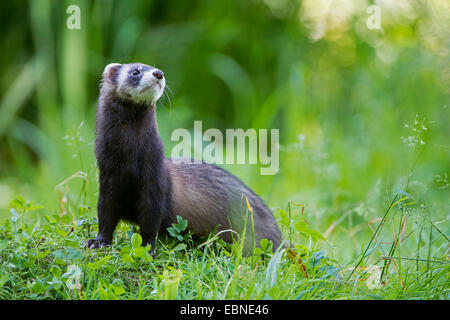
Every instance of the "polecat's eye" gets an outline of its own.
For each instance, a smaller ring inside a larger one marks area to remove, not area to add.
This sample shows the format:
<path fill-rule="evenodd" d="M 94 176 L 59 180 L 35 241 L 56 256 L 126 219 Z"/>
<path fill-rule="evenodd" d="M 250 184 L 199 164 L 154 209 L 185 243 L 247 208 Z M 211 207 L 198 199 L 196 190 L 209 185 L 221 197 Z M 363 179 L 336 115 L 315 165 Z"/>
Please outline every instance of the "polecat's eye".
<path fill-rule="evenodd" d="M 131 73 L 136 76 L 136 75 L 140 74 L 140 71 L 139 70 L 135 70 Z"/>

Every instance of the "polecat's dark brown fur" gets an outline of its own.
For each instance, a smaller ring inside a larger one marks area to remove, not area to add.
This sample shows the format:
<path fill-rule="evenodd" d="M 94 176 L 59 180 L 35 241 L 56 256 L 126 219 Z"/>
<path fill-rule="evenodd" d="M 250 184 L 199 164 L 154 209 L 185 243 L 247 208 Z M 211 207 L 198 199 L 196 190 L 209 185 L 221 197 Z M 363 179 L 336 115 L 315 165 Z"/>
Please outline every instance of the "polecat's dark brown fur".
<path fill-rule="evenodd" d="M 262 237 L 272 241 L 275 249 L 281 244 L 281 234 L 272 213 L 258 196 L 236 177 L 215 165 L 204 163 L 193 163 L 189 160 L 164 158 L 164 148 L 158 132 L 156 120 L 156 102 L 164 90 L 165 80 L 162 72 L 152 67 L 137 63 L 132 64 L 111 64 L 106 67 L 103 76 L 103 83 L 100 93 L 96 119 L 97 133 L 95 152 L 100 173 L 99 181 L 100 185 L 98 207 L 99 234 L 97 238 L 88 241 L 88 248 L 97 248 L 111 243 L 114 230 L 119 220 L 125 220 L 139 225 L 144 245 L 151 244 L 153 250 L 156 235 L 160 230 L 165 231 L 176 219 L 177 214 L 188 221 L 188 227 L 194 234 L 203 235 L 216 229 L 224 241 L 231 242 L 234 234 L 238 237 L 243 232 L 246 212 L 248 215 L 244 253 L 250 253 L 252 236 L 251 218 L 246 204 L 245 196 L 253 210 L 254 236 L 256 247 Z"/>

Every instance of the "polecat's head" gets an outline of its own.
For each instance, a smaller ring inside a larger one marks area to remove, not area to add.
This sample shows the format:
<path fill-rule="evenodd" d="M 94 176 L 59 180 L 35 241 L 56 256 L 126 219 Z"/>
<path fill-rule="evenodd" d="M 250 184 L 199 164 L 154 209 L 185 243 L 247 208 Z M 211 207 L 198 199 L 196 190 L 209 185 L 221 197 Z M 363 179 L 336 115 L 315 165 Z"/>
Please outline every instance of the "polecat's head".
<path fill-rule="evenodd" d="M 106 87 L 108 91 L 115 93 L 119 97 L 123 99 L 128 99 L 139 104 L 155 104 L 162 94 L 165 86 L 164 72 L 148 65 L 137 63 L 123 64 L 113 63 L 106 66 L 103 75 L 103 87 Z"/>

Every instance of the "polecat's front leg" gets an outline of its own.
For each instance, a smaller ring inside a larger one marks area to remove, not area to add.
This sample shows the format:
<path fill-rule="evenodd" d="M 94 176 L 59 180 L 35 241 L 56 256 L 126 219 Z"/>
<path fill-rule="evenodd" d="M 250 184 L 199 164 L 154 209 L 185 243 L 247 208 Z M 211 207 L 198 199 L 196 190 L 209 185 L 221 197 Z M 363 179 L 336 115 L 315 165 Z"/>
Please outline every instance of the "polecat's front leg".
<path fill-rule="evenodd" d="M 116 204 L 112 197 L 105 197 L 106 192 L 100 188 L 100 194 L 98 204 L 98 218 L 99 230 L 97 238 L 89 240 L 87 243 L 87 247 L 90 249 L 96 249 L 100 247 L 109 246 L 112 242 L 113 234 L 120 217 L 120 209 Z"/>
<path fill-rule="evenodd" d="M 142 238 L 142 246 L 146 246 L 150 244 L 151 246 L 149 253 L 153 256 L 154 250 L 156 237 L 159 230 L 160 230 L 162 219 L 162 209 L 157 202 L 152 201 L 148 196 L 149 192 L 142 192 L 142 195 L 137 202 L 138 222 L 140 229 L 140 234 Z"/>

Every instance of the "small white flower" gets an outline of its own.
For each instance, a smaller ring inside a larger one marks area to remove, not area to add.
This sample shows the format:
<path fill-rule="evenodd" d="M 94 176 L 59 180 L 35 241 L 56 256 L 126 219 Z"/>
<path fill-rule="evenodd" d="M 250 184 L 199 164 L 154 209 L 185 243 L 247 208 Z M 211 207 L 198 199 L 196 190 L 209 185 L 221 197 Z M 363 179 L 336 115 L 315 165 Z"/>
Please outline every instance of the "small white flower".
<path fill-rule="evenodd" d="M 367 271 L 368 277 L 366 281 L 366 286 L 367 284 L 368 289 L 378 289 L 382 286 L 380 281 L 381 273 L 381 268 L 375 265 L 372 265 L 368 267 Z"/>

